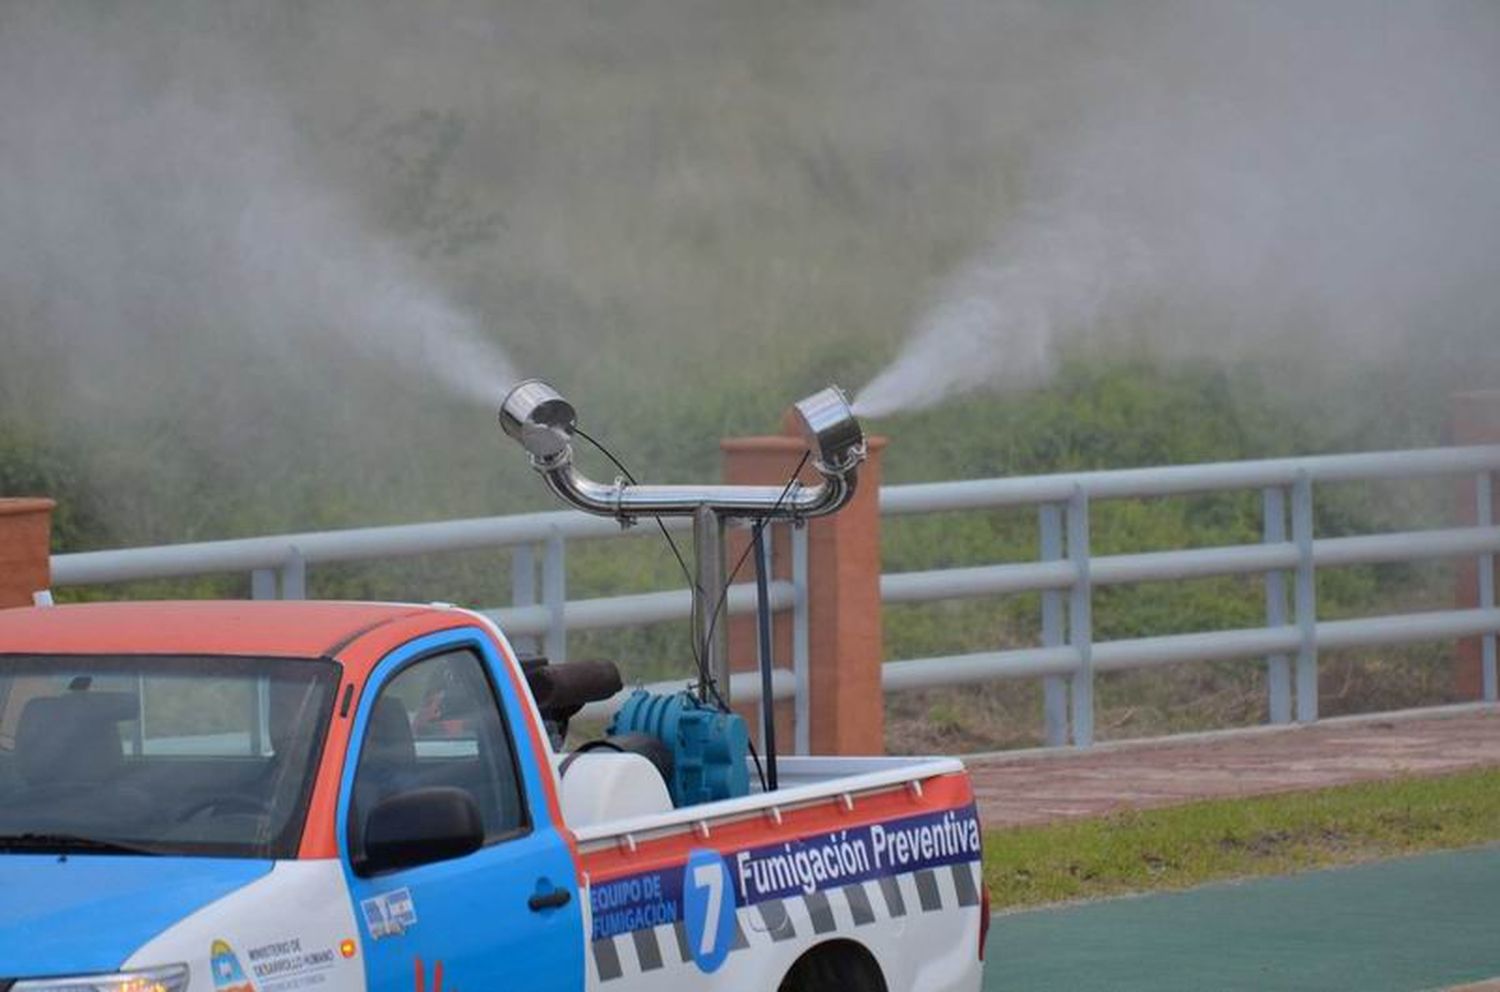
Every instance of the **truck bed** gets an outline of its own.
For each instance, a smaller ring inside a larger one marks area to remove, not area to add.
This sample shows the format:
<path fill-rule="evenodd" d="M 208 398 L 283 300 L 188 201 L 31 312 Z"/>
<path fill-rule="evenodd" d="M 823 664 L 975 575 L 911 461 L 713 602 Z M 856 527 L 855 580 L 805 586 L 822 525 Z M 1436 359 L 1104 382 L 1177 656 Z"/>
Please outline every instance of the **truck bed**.
<path fill-rule="evenodd" d="M 670 811 L 598 822 L 575 831 L 590 943 L 590 989 L 644 992 L 662 987 L 775 990 L 800 957 L 859 946 L 879 968 L 885 984 L 852 982 L 828 988 L 884 988 L 936 992 L 977 992 L 985 915 L 980 857 L 981 836 L 969 780 L 957 759 L 800 757 L 779 762 L 782 789 Z M 705 920 L 716 918 L 697 885 L 704 880 L 722 887 L 725 936 L 715 943 Z M 706 959 L 698 952 L 710 945 L 730 950 Z"/>

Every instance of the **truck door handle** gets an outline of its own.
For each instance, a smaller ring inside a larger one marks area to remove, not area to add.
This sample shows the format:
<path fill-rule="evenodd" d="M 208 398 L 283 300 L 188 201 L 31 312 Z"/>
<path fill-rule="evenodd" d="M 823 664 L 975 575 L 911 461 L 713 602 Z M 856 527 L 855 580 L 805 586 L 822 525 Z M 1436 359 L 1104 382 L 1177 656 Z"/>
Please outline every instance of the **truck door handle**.
<path fill-rule="evenodd" d="M 547 892 L 533 894 L 528 901 L 528 905 L 531 910 L 538 912 L 549 909 L 559 908 L 567 904 L 571 898 L 571 892 L 567 889 L 560 886 Z"/>

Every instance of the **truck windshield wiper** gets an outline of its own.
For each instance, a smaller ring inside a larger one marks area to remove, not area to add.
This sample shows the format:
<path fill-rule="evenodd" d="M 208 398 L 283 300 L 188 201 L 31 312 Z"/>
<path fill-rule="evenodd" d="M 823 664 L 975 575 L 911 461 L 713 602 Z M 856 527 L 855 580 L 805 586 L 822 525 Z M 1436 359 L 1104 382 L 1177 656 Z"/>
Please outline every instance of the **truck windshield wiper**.
<path fill-rule="evenodd" d="M 42 833 L 31 832 L 0 836 L 0 850 L 59 853 L 89 853 L 112 854 L 159 855 L 160 852 L 140 846 L 64 833 Z"/>

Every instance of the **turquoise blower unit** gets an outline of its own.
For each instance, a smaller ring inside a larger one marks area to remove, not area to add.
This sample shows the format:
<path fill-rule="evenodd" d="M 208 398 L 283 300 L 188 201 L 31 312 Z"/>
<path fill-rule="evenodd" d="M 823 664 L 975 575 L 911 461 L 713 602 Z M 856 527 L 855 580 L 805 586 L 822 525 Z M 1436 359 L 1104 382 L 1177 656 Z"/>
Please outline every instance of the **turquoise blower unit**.
<path fill-rule="evenodd" d="M 668 788 L 675 805 L 681 807 L 747 795 L 749 791 L 748 753 L 749 741 L 747 725 L 741 717 L 702 703 L 687 691 L 671 695 L 656 695 L 639 688 L 626 699 L 606 730 L 610 737 L 641 732 L 661 740 L 673 755 L 674 762 Z"/>

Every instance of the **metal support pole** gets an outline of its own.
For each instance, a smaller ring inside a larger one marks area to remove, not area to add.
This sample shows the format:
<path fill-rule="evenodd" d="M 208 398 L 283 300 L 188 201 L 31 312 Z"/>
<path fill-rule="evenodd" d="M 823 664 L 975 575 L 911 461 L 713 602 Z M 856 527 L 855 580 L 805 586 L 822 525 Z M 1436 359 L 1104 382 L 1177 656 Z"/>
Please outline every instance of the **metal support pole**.
<path fill-rule="evenodd" d="M 1291 669 L 1289 656 L 1283 654 L 1267 657 L 1267 680 L 1269 721 L 1273 724 L 1288 724 L 1292 719 Z M 1269 487 L 1263 490 L 1263 536 L 1266 544 L 1283 544 L 1287 539 L 1286 516 L 1286 493 L 1282 487 Z M 1287 621 L 1286 576 L 1280 569 L 1265 573 L 1266 626 L 1273 628 L 1285 626 Z"/>
<path fill-rule="evenodd" d="M 765 754 L 766 787 L 770 792 L 778 789 L 777 749 L 775 727 L 775 703 L 772 690 L 772 671 L 774 660 L 772 617 L 769 595 L 771 564 L 770 546 L 765 534 L 768 522 L 762 521 L 753 526 L 752 535 L 757 562 L 756 576 L 757 598 L 757 623 L 758 657 L 761 690 L 759 703 L 762 748 Z"/>
<path fill-rule="evenodd" d="M 511 551 L 511 602 L 513 606 L 530 606 L 537 604 L 536 557 L 535 548 L 531 543 L 514 546 Z M 536 652 L 538 645 L 535 636 L 524 636 L 513 639 L 518 650 Z"/>
<path fill-rule="evenodd" d="M 1071 689 L 1071 710 L 1074 744 L 1079 747 L 1091 747 L 1094 737 L 1094 677 L 1092 659 L 1092 594 L 1090 574 L 1090 539 L 1089 498 L 1082 486 L 1077 486 L 1068 504 L 1067 517 L 1067 553 L 1075 568 L 1069 612 L 1070 642 L 1080 655 L 1080 667 L 1073 677 Z"/>
<path fill-rule="evenodd" d="M 281 598 L 285 600 L 306 600 L 306 562 L 299 550 L 292 545 L 286 560 L 280 569 L 280 582 Z"/>
<path fill-rule="evenodd" d="M 544 643 L 544 651 L 551 663 L 558 664 L 566 661 L 567 651 L 567 634 L 565 618 L 565 609 L 567 596 L 565 538 L 557 528 L 553 528 L 546 541 L 542 570 L 543 603 L 548 607 L 549 621 Z"/>
<path fill-rule="evenodd" d="M 728 662 L 728 625 L 722 615 L 727 607 L 725 600 L 725 575 L 724 522 L 717 512 L 707 507 L 701 507 L 694 514 L 693 525 L 696 559 L 695 589 L 697 626 L 695 631 L 700 657 L 714 691 L 710 690 L 710 684 L 700 684 L 699 695 L 705 702 L 718 696 L 726 705 L 730 700 L 730 676 Z"/>
<path fill-rule="evenodd" d="M 810 755 L 810 658 L 809 585 L 808 567 L 809 557 L 807 525 L 789 524 L 792 561 L 792 580 L 794 592 L 793 619 L 793 668 L 795 680 L 794 719 L 794 750 L 797 755 Z"/>
<path fill-rule="evenodd" d="M 1482 675 L 1483 697 L 1488 702 L 1497 702 L 1497 637 L 1493 631 L 1482 637 Z M 1480 556 L 1478 563 L 1478 607 L 1482 609 L 1493 609 L 1496 604 L 1496 556 L 1492 553 Z M 1494 475 L 1488 471 L 1479 475 L 1476 480 L 1477 512 L 1477 526 L 1482 527 L 1494 527 Z"/>
<path fill-rule="evenodd" d="M 1045 744 L 1050 747 L 1067 745 L 1069 728 L 1067 683 L 1062 676 L 1048 676 L 1043 680 Z M 1064 557 L 1063 543 L 1062 508 L 1059 504 L 1044 504 L 1039 508 L 1040 558 L 1044 561 L 1055 561 Z M 1065 603 L 1062 590 L 1047 590 L 1042 593 L 1042 640 L 1045 647 L 1061 647 L 1065 642 Z"/>
<path fill-rule="evenodd" d="M 1303 724 L 1317 721 L 1319 712 L 1318 679 L 1316 585 L 1316 569 L 1313 555 L 1314 525 L 1312 487 L 1310 478 L 1305 470 L 1299 472 L 1292 490 L 1292 533 L 1299 557 L 1295 578 L 1295 600 L 1296 618 L 1301 637 L 1296 666 L 1296 719 Z"/>
<path fill-rule="evenodd" d="M 276 572 L 271 568 L 254 569 L 251 574 L 251 597 L 255 600 L 275 600 L 277 596 L 277 579 Z"/>

